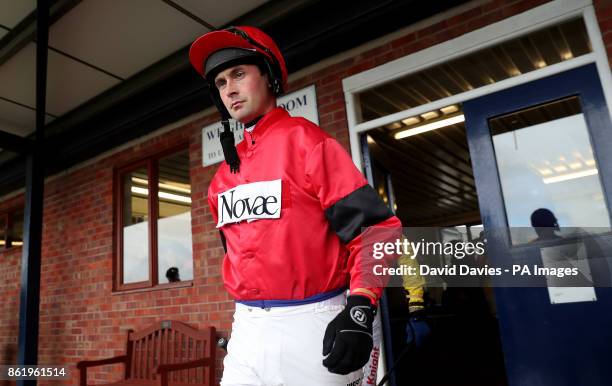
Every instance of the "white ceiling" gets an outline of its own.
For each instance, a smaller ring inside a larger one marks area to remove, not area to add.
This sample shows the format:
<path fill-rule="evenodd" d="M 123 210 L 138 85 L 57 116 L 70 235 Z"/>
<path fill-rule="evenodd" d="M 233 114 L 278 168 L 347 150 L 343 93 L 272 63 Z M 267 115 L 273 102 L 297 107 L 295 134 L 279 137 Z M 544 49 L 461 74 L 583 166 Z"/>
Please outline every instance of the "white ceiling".
<path fill-rule="evenodd" d="M 0 0 L 0 25 L 10 28 L 13 28 L 28 15 L 36 9 L 36 0 Z"/>
<path fill-rule="evenodd" d="M 47 99 L 47 111 L 55 116 L 61 116 L 86 101 L 119 83 L 120 81 L 104 73 L 52 51 L 49 51 L 48 62 Z"/>
<path fill-rule="evenodd" d="M 234 0 L 221 3 L 217 0 L 174 0 L 175 4 L 196 16 L 191 17 L 161 0 L 84 0 L 64 15 L 50 27 L 49 36 L 47 98 L 47 109 L 48 119 L 62 116 L 87 101 L 191 43 L 196 37 L 208 31 L 207 25 L 219 27 L 265 3 L 268 0 Z M 0 66 L 0 130 L 24 136 L 34 131 L 36 44 L 31 42 Z M 0 39 L 7 34 L 6 28 L 12 29 L 35 10 L 36 0 L 0 0 Z"/>
<path fill-rule="evenodd" d="M 0 99 L 0 115 L 3 119 L 0 119 L 0 129 L 7 132 L 18 135 L 23 135 L 27 134 L 31 127 L 35 125 L 35 111 L 30 109 L 10 103 Z"/>
<path fill-rule="evenodd" d="M 48 58 L 47 105 L 47 113 L 56 116 L 60 116 L 81 104 L 83 102 L 119 83 L 120 81 L 106 74 L 50 50 Z M 2 66 L 0 66 L 0 96 L 27 106 L 35 107 L 36 71 L 35 65 L 36 47 L 35 43 L 30 43 L 20 51 Z M 4 94 L 10 92 L 9 96 Z"/>
<path fill-rule="evenodd" d="M 10 103 L 0 99 L 0 130 L 21 136 L 25 136 L 31 132 L 31 128 L 35 126 L 35 110 Z M 52 122 L 53 118 L 47 115 L 46 119 L 46 123 Z"/>
<path fill-rule="evenodd" d="M 231 0 L 224 3 L 225 6 L 219 6 L 220 0 L 176 0 L 175 3 L 181 6 L 217 28 L 231 21 L 265 3 L 268 0 Z"/>
<path fill-rule="evenodd" d="M 79 5 L 52 26 L 49 35 L 49 45 L 125 79 L 192 42 L 195 38 L 209 30 L 161 1 L 141 0 L 88 0 Z"/>
<path fill-rule="evenodd" d="M 17 53 L 0 67 L 0 97 L 8 99 L 15 102 L 15 110 L 19 110 L 21 106 L 17 107 L 17 103 L 29 106 L 33 109 L 35 105 L 35 61 L 32 60 L 33 56 L 30 44 Z M 14 118 L 20 115 L 16 111 L 12 118 Z M 17 121 L 25 125 L 26 122 Z M 4 118 L 3 114 L 0 119 Z"/>

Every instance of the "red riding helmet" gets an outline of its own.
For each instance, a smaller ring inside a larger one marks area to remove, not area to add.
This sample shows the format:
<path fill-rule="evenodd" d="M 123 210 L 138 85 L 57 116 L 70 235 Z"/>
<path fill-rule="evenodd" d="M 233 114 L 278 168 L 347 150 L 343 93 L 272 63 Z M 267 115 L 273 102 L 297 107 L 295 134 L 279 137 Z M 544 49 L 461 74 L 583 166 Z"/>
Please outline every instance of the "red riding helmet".
<path fill-rule="evenodd" d="M 212 68 L 206 63 L 211 55 L 221 50 L 235 48 L 237 52 L 243 51 L 242 58 L 246 50 L 263 56 L 268 67 L 270 77 L 272 81 L 275 94 L 279 95 L 287 89 L 287 69 L 283 56 L 273 39 L 258 28 L 246 26 L 237 27 L 230 27 L 223 30 L 213 31 L 199 37 L 191 46 L 189 54 L 190 62 L 197 72 L 210 82 L 208 75 L 225 63 L 238 59 L 229 51 L 225 58 L 215 60 L 222 61 Z"/>

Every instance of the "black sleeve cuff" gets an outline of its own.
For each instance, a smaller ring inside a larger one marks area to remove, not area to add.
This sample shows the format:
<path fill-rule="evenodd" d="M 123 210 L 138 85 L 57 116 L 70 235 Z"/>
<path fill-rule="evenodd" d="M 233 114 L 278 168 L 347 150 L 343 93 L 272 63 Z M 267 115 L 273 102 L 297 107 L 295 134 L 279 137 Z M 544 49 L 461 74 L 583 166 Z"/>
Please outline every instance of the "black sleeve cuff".
<path fill-rule="evenodd" d="M 384 203 L 373 188 L 369 185 L 365 185 L 357 189 L 345 197 L 339 200 L 324 212 L 332 228 L 343 242 L 347 244 L 361 233 L 361 228 L 375 225 L 393 216 L 392 212 Z"/>

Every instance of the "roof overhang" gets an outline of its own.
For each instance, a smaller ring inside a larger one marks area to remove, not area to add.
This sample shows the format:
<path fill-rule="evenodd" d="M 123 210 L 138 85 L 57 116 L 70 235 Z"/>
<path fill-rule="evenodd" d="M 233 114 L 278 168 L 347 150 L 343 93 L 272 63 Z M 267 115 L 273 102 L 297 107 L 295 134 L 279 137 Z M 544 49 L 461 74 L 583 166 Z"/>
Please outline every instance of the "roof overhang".
<path fill-rule="evenodd" d="M 47 122 L 45 130 L 46 174 L 51 175 L 208 107 L 212 105 L 204 85 L 188 62 L 188 46 L 194 37 L 215 27 L 230 25 L 253 25 L 261 27 L 276 40 L 286 58 L 291 73 L 441 12 L 466 1 L 429 2 L 392 0 L 375 2 L 362 0 L 346 3 L 317 0 L 271 1 L 250 1 L 244 3 L 257 4 L 256 8 L 231 9 L 227 6 L 206 8 L 200 3 L 200 8 L 188 7 L 191 1 L 161 1 L 177 20 L 190 20 L 193 26 L 183 25 L 180 34 L 173 37 L 174 48 L 166 47 L 160 51 L 164 39 L 156 35 L 149 41 L 139 41 L 154 46 L 152 51 L 143 50 L 142 56 L 149 55 L 147 60 L 140 57 L 125 63 L 116 63 L 129 59 L 123 51 L 110 45 L 113 34 L 107 30 L 100 32 L 106 46 L 98 52 L 70 34 L 71 29 L 86 23 L 83 40 L 92 23 L 94 32 L 106 25 L 116 29 L 123 28 L 108 22 L 96 21 L 95 18 L 127 16 L 113 13 L 120 10 L 86 11 L 91 4 L 109 2 L 81 2 L 73 0 L 57 0 L 52 9 L 50 38 Z M 13 129 L 10 134 L 0 137 L 0 165 L 0 196 L 24 186 L 25 161 L 22 155 L 26 145 L 15 137 L 29 138 L 25 123 L 21 131 Z M 19 22 L 21 33 L 15 32 L 16 26 L 0 41 L 0 85 L 3 70 L 34 43 L 31 29 L 32 15 L 28 14 Z M 74 61 L 95 74 L 97 90 L 81 90 L 78 79 L 61 84 L 61 80 L 69 78 Z M 28 93 L 34 94 L 34 81 L 25 79 L 32 84 L 32 90 L 21 90 L 15 99 L 18 105 L 28 105 Z M 146 17 L 144 22 L 135 24 L 123 34 L 137 33 L 151 24 Z M 53 75 L 54 55 L 61 56 L 55 67 L 64 72 L 65 78 Z M 4 112 L 0 106 L 0 130 L 9 131 L 3 124 Z M 59 79 L 58 91 L 54 91 L 54 79 Z M 4 94 L 6 90 L 0 89 L 0 105 Z M 35 114 L 31 109 L 23 115 Z M 150 14 L 155 10 L 145 9 Z"/>

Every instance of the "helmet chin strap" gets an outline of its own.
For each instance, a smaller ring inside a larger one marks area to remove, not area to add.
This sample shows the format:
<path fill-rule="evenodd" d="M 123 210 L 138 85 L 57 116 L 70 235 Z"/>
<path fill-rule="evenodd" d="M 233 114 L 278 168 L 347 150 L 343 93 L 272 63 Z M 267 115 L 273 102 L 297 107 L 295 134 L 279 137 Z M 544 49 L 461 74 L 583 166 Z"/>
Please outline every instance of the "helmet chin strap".
<path fill-rule="evenodd" d="M 232 173 L 238 173 L 239 169 L 240 161 L 235 145 L 234 135 L 230 128 L 229 123 L 229 118 L 223 118 L 222 123 L 224 129 L 220 136 L 220 139 L 224 155 L 225 160 L 229 166 Z"/>
<path fill-rule="evenodd" d="M 228 111 L 223 104 L 218 93 L 218 92 L 211 90 L 211 97 L 221 115 L 222 121 L 222 125 L 224 129 L 220 136 L 220 140 L 224 155 L 225 161 L 229 165 L 231 173 L 238 173 L 239 171 L 240 160 L 235 145 L 235 140 L 233 132 L 231 131 L 229 123 L 230 115 Z"/>

